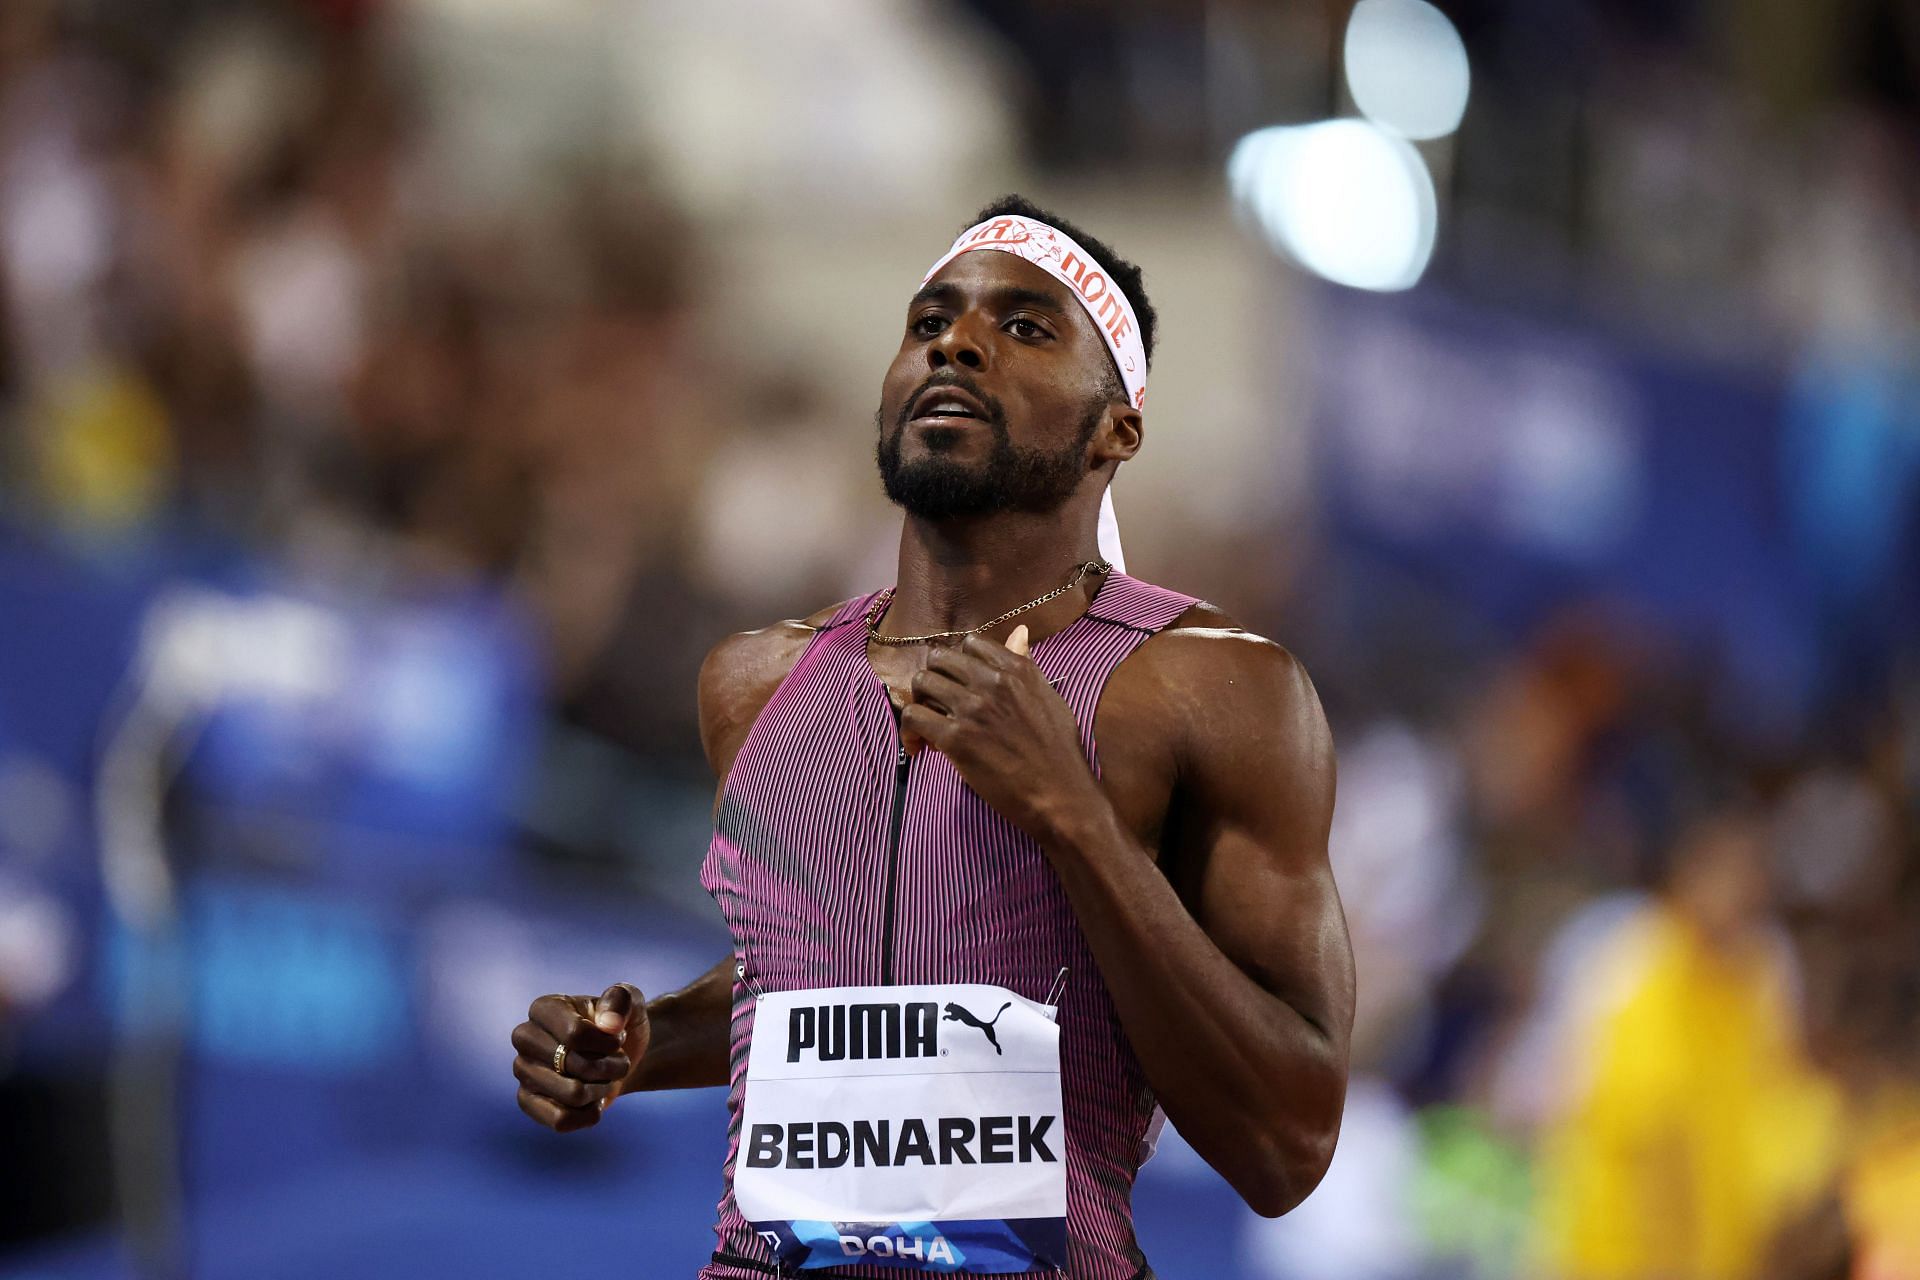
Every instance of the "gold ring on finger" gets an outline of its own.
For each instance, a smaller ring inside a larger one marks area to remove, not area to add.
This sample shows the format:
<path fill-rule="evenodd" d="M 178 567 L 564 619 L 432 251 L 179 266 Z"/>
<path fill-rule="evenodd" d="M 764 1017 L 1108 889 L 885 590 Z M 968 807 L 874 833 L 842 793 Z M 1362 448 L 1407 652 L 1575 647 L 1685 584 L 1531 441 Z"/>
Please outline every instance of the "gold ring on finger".
<path fill-rule="evenodd" d="M 556 1045 L 552 1060 L 552 1068 L 556 1074 L 565 1074 L 565 1064 L 568 1052 L 567 1046 L 563 1043 Z"/>

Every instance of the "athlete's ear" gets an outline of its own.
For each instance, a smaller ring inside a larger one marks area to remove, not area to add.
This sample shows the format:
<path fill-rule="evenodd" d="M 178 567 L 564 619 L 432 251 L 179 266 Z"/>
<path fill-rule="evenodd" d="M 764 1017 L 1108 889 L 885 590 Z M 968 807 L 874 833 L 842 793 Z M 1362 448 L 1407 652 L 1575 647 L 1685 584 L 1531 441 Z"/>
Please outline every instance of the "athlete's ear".
<path fill-rule="evenodd" d="M 1121 403 L 1109 405 L 1102 430 L 1096 433 L 1094 448 L 1094 461 L 1126 461 L 1134 457 L 1142 446 L 1144 431 L 1141 411 Z"/>

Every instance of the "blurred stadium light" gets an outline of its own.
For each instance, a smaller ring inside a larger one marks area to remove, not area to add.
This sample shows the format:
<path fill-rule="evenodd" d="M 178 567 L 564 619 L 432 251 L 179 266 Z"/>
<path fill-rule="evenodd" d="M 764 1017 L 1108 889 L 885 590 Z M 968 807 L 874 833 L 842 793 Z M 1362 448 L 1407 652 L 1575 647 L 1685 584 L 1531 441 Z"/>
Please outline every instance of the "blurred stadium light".
<path fill-rule="evenodd" d="M 1227 166 L 1230 191 L 1276 251 L 1323 278 L 1348 287 L 1387 292 L 1412 288 L 1426 271 L 1438 235 L 1439 201 L 1426 160 L 1410 142 L 1440 139 L 1456 130 L 1466 109 L 1470 80 L 1466 51 L 1453 24 L 1426 0 L 1360 0 L 1349 17 L 1343 40 L 1343 64 L 1349 93 L 1364 118 L 1258 129 L 1236 142 Z"/>
<path fill-rule="evenodd" d="M 1467 106 L 1471 79 L 1467 53 L 1457 30 L 1442 12 L 1424 0 L 1359 0 L 1349 18 L 1344 45 L 1344 67 L 1348 89 L 1358 109 L 1373 122 L 1416 142 L 1440 138 L 1457 130 Z"/>
<path fill-rule="evenodd" d="M 1419 280 L 1432 254 L 1437 228 L 1437 205 L 1432 178 L 1417 151 L 1402 138 L 1365 120 L 1339 120 L 1299 126 L 1275 126 L 1252 133 L 1237 143 L 1228 163 L 1229 183 L 1236 199 L 1252 216 L 1274 249 L 1328 280 L 1351 287 L 1381 291 L 1407 290 Z"/>

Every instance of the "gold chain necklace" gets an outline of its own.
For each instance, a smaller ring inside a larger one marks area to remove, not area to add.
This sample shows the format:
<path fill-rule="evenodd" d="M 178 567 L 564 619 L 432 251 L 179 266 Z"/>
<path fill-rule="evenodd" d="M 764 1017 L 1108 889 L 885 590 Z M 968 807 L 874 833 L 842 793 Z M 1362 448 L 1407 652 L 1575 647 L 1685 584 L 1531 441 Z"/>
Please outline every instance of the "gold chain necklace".
<path fill-rule="evenodd" d="M 978 626 L 965 630 L 947 631 L 911 636 L 888 636 L 878 633 L 879 620 L 893 599 L 896 588 L 889 588 L 879 595 L 869 607 L 866 614 L 868 637 L 874 642 L 888 646 L 904 646 L 960 639 L 987 631 L 1012 618 L 1043 605 L 1073 589 L 1090 573 L 1105 574 L 1111 570 L 1111 564 L 1103 560 L 1093 560 L 1077 565 L 1065 583 L 1037 598 L 1010 610 Z"/>

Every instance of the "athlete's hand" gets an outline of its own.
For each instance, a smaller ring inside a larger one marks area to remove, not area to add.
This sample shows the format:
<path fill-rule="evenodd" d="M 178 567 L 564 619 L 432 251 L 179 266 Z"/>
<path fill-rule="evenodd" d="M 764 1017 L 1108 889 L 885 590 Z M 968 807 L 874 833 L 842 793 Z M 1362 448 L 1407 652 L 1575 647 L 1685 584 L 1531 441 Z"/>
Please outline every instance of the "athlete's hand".
<path fill-rule="evenodd" d="M 560 1133 L 592 1126 L 645 1052 L 651 1035 L 645 1001 L 638 989 L 624 983 L 609 987 L 601 996 L 543 995 L 530 1005 L 528 1020 L 515 1028 L 510 1039 L 517 1052 L 512 1071 L 520 1083 L 517 1098 L 519 1108 L 535 1121 Z M 568 1047 L 559 1072 L 553 1068 L 558 1044 Z"/>
<path fill-rule="evenodd" d="M 1087 763 L 1073 712 L 1028 657 L 1028 628 L 1016 626 L 1005 646 L 971 635 L 959 645 L 935 649 L 912 681 L 912 700 L 902 708 L 901 729 L 947 755 L 968 784 L 997 811 L 1043 843 L 1085 805 L 1104 802 Z"/>

